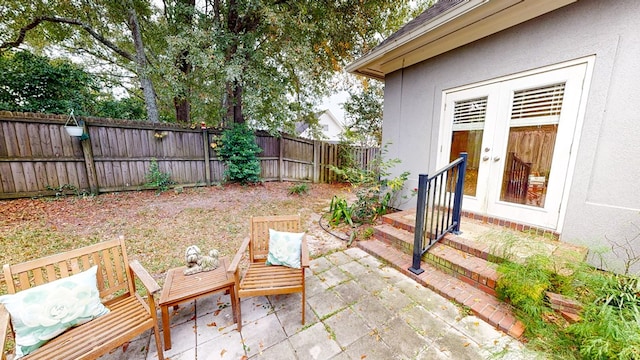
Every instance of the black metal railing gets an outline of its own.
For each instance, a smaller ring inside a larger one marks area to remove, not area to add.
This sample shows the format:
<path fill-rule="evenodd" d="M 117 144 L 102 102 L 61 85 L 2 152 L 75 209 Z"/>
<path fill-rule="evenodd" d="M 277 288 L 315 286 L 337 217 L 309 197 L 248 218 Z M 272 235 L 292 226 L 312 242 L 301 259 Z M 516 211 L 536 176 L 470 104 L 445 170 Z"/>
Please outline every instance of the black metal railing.
<path fill-rule="evenodd" d="M 467 160 L 467 153 L 461 153 L 459 158 L 440 170 L 430 177 L 426 174 L 419 174 L 415 230 L 412 267 L 408 269 L 415 274 L 419 274 L 425 271 L 420 266 L 422 256 L 431 246 L 444 237 L 447 233 L 452 232 L 456 234 L 460 234 L 460 222 L 466 164 Z"/>

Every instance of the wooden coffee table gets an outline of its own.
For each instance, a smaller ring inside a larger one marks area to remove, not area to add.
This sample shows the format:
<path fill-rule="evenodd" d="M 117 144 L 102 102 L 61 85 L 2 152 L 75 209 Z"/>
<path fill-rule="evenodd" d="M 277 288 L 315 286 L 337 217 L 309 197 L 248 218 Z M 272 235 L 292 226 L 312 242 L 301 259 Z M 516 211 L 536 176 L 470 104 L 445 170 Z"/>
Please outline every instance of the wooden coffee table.
<path fill-rule="evenodd" d="M 168 308 L 172 306 L 177 307 L 178 304 L 221 291 L 228 291 L 231 297 L 231 302 L 234 321 L 238 324 L 238 319 L 237 306 L 239 306 L 233 274 L 227 274 L 228 258 L 221 258 L 219 268 L 211 271 L 201 272 L 189 276 L 184 275 L 185 266 L 171 269 L 167 273 L 166 278 L 160 298 L 159 305 L 161 309 L 164 338 L 164 349 L 167 350 L 171 349 L 170 321 L 169 317 Z"/>

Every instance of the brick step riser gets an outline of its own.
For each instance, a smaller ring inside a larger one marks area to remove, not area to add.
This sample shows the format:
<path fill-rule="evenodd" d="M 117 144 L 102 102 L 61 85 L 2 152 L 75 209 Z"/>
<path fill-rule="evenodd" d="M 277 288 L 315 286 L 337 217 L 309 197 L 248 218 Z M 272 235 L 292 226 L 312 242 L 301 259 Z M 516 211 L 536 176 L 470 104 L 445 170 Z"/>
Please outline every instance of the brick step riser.
<path fill-rule="evenodd" d="M 374 227 L 374 233 L 373 237 L 378 240 L 386 244 L 390 245 L 396 249 L 406 254 L 412 255 L 413 251 L 413 242 L 408 242 L 395 236 L 384 231 L 378 228 Z"/>
<path fill-rule="evenodd" d="M 492 276 L 488 277 L 477 272 L 467 269 L 463 266 L 451 262 L 435 255 L 431 253 L 427 253 L 421 259 L 433 266 L 440 271 L 456 278 L 472 286 L 481 290 L 489 295 L 496 296 L 496 278 Z"/>
<path fill-rule="evenodd" d="M 496 296 L 496 276 L 489 276 L 483 275 L 475 271 L 465 268 L 464 264 L 456 264 L 449 261 L 434 254 L 428 252 L 422 257 L 422 261 L 427 262 L 441 271 L 483 291 L 489 295 Z M 406 241 L 386 232 L 382 229 L 374 228 L 374 238 L 406 254 L 412 256 L 413 252 L 413 244 Z M 454 236 L 448 236 L 441 240 L 441 243 L 484 260 L 491 259 L 492 255 L 481 249 L 476 249 L 467 245 L 460 241 Z"/>
<path fill-rule="evenodd" d="M 393 226 L 399 229 L 405 230 L 409 232 L 413 233 L 415 229 L 415 224 L 396 220 L 391 217 L 385 215 L 385 216 L 382 217 L 382 222 Z"/>

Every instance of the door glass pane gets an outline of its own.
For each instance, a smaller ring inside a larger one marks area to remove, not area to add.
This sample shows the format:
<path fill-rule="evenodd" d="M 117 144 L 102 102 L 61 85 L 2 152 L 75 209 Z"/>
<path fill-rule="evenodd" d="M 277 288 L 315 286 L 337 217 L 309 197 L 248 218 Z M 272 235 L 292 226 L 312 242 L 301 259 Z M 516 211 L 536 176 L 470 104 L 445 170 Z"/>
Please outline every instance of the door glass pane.
<path fill-rule="evenodd" d="M 468 156 L 465 177 L 464 195 L 476 196 L 478 171 L 487 106 L 487 96 L 483 97 L 460 101 L 456 101 L 454 105 L 454 114 L 450 158 L 450 162 L 458 158 L 461 152 L 467 152 Z"/>
<path fill-rule="evenodd" d="M 450 162 L 458 158 L 461 152 L 467 152 L 468 154 L 466 170 L 465 174 L 464 193 L 465 195 L 474 196 L 476 195 L 477 185 L 477 178 L 482 142 L 483 130 L 471 130 L 467 131 L 453 131 L 450 158 Z"/>
<path fill-rule="evenodd" d="M 551 85 L 521 90 L 514 92 L 511 112 L 508 144 L 500 200 L 539 207 L 544 207 L 548 182 L 560 115 L 564 98 L 565 82 Z"/>
<path fill-rule="evenodd" d="M 523 204 L 538 207 L 544 207 L 545 200 L 557 132 L 557 124 L 515 127 L 510 128 L 501 194 L 500 200 L 515 203 Z"/>

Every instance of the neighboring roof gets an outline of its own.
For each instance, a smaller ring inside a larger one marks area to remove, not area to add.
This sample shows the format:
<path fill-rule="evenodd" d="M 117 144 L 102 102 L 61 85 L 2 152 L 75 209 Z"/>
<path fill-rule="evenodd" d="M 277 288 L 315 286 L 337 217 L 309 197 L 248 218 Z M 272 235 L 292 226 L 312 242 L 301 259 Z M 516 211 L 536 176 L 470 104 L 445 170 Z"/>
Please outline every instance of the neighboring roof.
<path fill-rule="evenodd" d="M 327 115 L 327 118 L 332 122 L 340 129 L 344 129 L 344 125 L 339 121 L 329 109 L 325 109 L 327 110 L 320 111 L 315 114 L 318 119 L 323 115 Z M 296 134 L 300 134 L 309 128 L 309 124 L 305 122 L 297 122 L 295 132 L 296 130 Z"/>
<path fill-rule="evenodd" d="M 578 0 L 439 0 L 438 2 L 390 36 L 370 52 L 347 66 L 347 71 L 377 79 L 384 79 L 385 75 L 428 59 L 519 24 L 577 1 Z"/>

